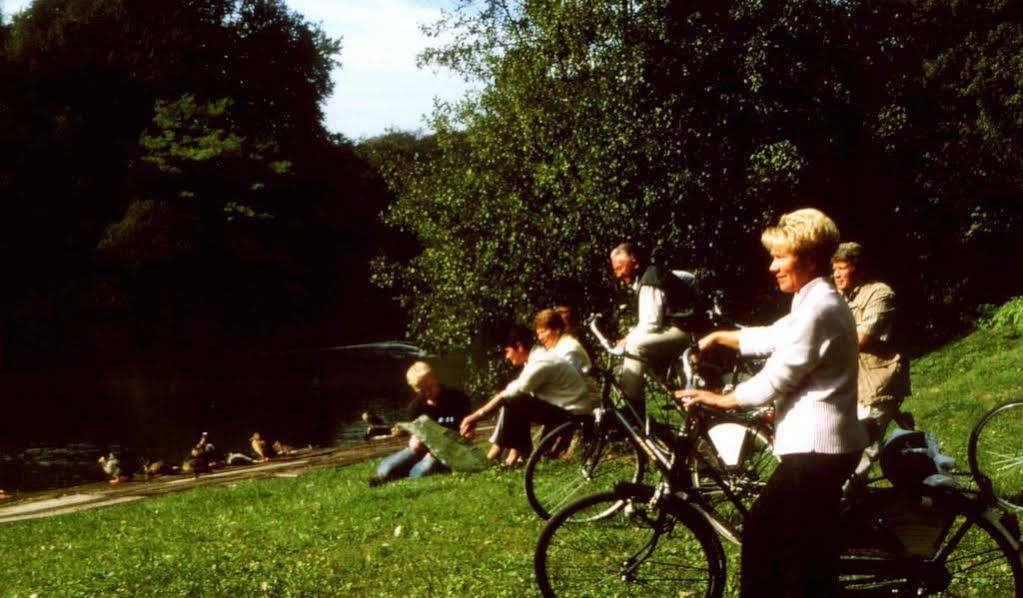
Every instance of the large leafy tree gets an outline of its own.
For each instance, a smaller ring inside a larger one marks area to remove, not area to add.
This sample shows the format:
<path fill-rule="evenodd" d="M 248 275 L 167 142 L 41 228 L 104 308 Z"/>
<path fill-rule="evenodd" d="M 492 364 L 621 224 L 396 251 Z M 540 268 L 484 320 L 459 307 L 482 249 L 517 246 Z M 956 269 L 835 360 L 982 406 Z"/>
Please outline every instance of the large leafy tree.
<path fill-rule="evenodd" d="M 1007 255 L 1019 256 L 1018 113 L 1019 10 L 1009 2 L 946 3 L 803 0 L 797 2 L 727 1 L 492 1 L 462 3 L 435 27 L 455 41 L 426 53 L 423 60 L 455 69 L 479 82 L 479 90 L 459 102 L 440 106 L 433 117 L 438 151 L 389 177 L 398 198 L 386 217 L 393 226 L 416 235 L 423 246 L 420 255 L 380 268 L 381 280 L 404 292 L 414 330 L 441 348 L 466 348 L 493 337 L 507 322 L 559 301 L 598 311 L 618 300 L 605 266 L 607 250 L 625 238 L 645 243 L 664 263 L 697 269 L 708 287 L 724 288 L 740 318 L 758 320 L 757 311 L 783 309 L 770 290 L 758 232 L 780 212 L 811 204 L 835 216 L 847 239 L 858 239 L 883 257 L 882 270 L 906 298 L 917 331 L 955 328 L 942 304 L 960 312 L 982 297 L 992 301 L 1020 285 L 988 273 Z"/>
<path fill-rule="evenodd" d="M 330 74 L 342 46 L 278 0 L 187 0 L 180 2 L 61 0 L 36 0 L 4 30 L 0 95 L 0 199 L 5 207 L 0 262 L 16 286 L 0 300 L 7 319 L 6 338 L 21 351 L 45 356 L 76 355 L 75 342 L 87 343 L 90 329 L 103 332 L 94 342 L 109 344 L 124 335 L 108 334 L 110 323 L 130 331 L 126 343 L 230 343 L 271 336 L 283 329 L 305 330 L 300 336 L 308 343 L 352 295 L 365 298 L 367 250 L 383 195 L 364 174 L 368 168 L 345 139 L 329 135 L 323 128 L 321 102 L 333 90 Z M 333 333 L 358 334 L 366 326 L 329 324 Z"/>

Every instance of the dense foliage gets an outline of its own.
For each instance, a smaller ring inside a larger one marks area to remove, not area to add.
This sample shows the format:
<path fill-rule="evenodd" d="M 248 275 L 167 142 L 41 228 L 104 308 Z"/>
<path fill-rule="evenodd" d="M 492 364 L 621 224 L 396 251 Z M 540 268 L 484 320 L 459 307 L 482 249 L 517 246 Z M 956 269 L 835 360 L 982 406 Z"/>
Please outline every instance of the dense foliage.
<path fill-rule="evenodd" d="M 651 247 L 661 261 L 702 273 L 706 287 L 724 289 L 735 316 L 757 320 L 782 307 L 771 288 L 758 232 L 781 212 L 811 204 L 834 216 L 847 240 L 860 240 L 875 254 L 879 271 L 901 295 L 913 339 L 922 342 L 959 329 L 978 304 L 1002 300 L 1021 286 L 1004 268 L 1021 257 L 1021 185 L 1023 14 L 1017 3 L 992 0 L 971 2 L 802 0 L 788 3 L 753 0 L 543 1 L 463 0 L 433 30 L 453 41 L 425 53 L 424 61 L 458 70 L 481 86 L 461 102 L 440 105 L 433 117 L 436 150 L 388 176 L 398 198 L 387 214 L 389 223 L 418 237 L 423 251 L 410 260 L 392 260 L 378 268 L 379 281 L 403 292 L 414 332 L 443 350 L 488 344 L 506 323 L 552 303 L 572 303 L 585 311 L 605 309 L 619 299 L 607 268 L 607 251 L 629 238 Z"/>
<path fill-rule="evenodd" d="M 141 348 L 242 347 L 277 342 L 302 345 L 389 332 L 351 314 L 383 297 L 368 284 L 368 262 L 378 230 L 378 214 L 387 198 L 383 186 L 347 140 L 329 135 L 323 128 L 321 103 L 334 87 L 330 77 L 342 45 L 278 0 L 187 0 L 175 3 L 138 0 L 38 0 L 0 26 L 0 197 L 3 204 L 0 262 L 9 283 L 0 304 L 8 362 L 49 362 Z"/>

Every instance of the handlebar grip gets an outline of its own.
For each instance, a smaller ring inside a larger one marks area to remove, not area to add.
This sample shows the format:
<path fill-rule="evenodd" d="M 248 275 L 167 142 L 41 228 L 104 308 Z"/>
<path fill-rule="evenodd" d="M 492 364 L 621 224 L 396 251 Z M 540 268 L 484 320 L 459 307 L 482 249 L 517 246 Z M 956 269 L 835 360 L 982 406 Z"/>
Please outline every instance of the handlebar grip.
<path fill-rule="evenodd" d="M 612 346 L 600 330 L 597 324 L 600 319 L 600 314 L 593 314 L 588 320 L 590 330 L 607 352 L 617 355 L 621 355 L 621 353 L 616 353 L 617 348 Z"/>

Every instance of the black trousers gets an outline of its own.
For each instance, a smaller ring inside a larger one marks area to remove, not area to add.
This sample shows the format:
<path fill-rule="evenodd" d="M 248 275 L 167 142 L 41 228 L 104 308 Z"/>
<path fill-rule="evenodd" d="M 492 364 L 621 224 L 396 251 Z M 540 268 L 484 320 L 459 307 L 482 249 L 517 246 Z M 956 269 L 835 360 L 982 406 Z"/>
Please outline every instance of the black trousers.
<path fill-rule="evenodd" d="M 838 528 L 842 485 L 852 473 L 859 459 L 859 453 L 834 455 L 811 453 L 783 455 L 780 463 L 751 509 L 744 526 L 741 556 L 741 597 L 746 598 L 823 598 L 835 595 L 840 536 Z"/>
<path fill-rule="evenodd" d="M 518 450 L 523 457 L 530 454 L 532 450 L 532 438 L 530 432 L 530 424 L 534 422 L 543 424 L 548 430 L 572 418 L 571 413 L 562 408 L 531 396 L 518 396 L 509 400 L 502 406 L 497 425 L 492 439 L 493 443 L 506 448 Z"/>

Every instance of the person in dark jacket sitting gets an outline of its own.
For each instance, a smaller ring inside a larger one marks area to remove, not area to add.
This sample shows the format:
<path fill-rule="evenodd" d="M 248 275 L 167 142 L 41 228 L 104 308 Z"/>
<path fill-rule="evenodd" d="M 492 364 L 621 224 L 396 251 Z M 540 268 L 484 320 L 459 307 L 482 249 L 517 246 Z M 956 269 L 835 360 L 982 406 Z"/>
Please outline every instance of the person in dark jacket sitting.
<path fill-rule="evenodd" d="M 408 418 L 410 422 L 424 414 L 442 426 L 456 431 L 461 421 L 471 410 L 470 401 L 465 394 L 457 390 L 441 385 L 432 369 L 427 363 L 420 361 L 411 365 L 406 375 L 409 386 L 416 392 L 416 396 L 408 406 Z M 410 439 L 407 447 L 387 457 L 378 465 L 374 474 L 370 479 L 370 485 L 375 486 L 387 481 L 404 477 L 415 479 L 431 474 L 449 471 L 414 434 Z"/>

